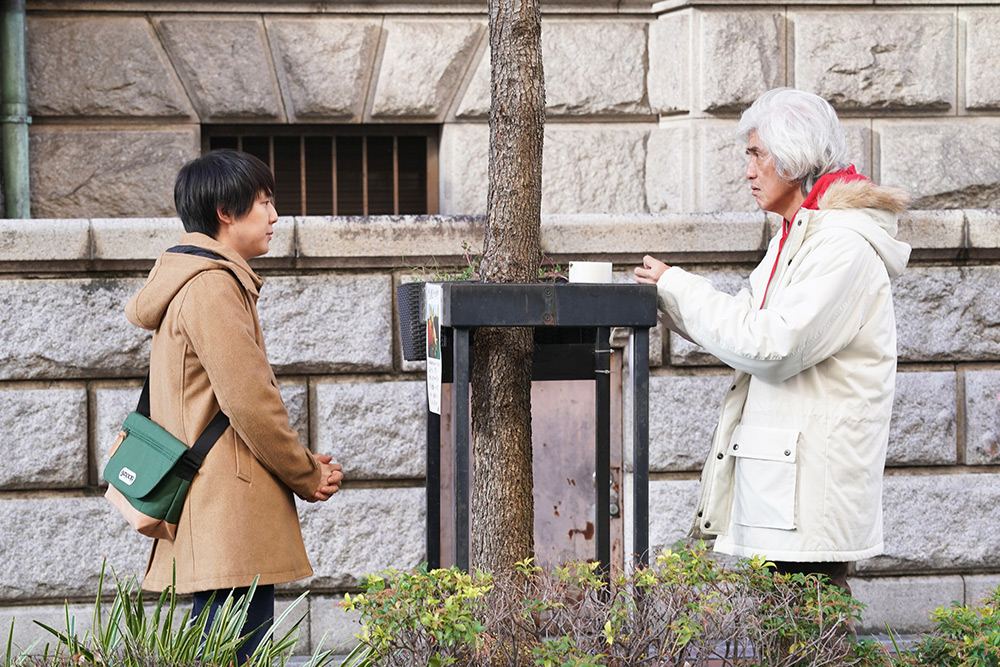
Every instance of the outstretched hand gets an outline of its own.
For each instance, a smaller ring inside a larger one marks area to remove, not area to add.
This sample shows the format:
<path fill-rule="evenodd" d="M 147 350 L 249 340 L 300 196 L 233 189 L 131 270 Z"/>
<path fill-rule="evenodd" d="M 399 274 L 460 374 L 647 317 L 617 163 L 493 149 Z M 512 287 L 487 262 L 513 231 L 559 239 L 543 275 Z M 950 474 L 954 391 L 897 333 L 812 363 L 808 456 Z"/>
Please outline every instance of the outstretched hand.
<path fill-rule="evenodd" d="M 321 470 L 320 484 L 312 498 L 305 498 L 309 502 L 326 501 L 340 489 L 341 483 L 344 477 L 340 463 L 332 463 L 332 457 L 324 454 L 313 454 Z"/>
<path fill-rule="evenodd" d="M 637 282 L 645 284 L 656 284 L 664 272 L 671 267 L 649 255 L 643 257 L 643 266 L 634 268 L 634 272 Z"/>

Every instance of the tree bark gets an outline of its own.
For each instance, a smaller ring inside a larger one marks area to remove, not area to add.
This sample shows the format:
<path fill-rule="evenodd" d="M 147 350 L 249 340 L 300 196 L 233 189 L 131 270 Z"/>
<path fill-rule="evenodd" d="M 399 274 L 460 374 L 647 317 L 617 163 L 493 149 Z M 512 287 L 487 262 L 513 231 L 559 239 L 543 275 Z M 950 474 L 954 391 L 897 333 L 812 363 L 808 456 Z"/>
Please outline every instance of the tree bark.
<path fill-rule="evenodd" d="M 491 67 L 490 150 L 486 235 L 481 265 L 481 277 L 484 282 L 536 282 L 540 257 L 540 218 L 542 151 L 545 108 L 541 42 L 541 20 L 537 0 L 489 0 L 489 31 Z M 530 391 L 533 338 L 531 328 L 483 328 L 475 331 L 472 380 L 472 421 L 473 461 L 471 566 L 500 575 L 512 572 L 517 562 L 533 556 L 533 494 Z"/>

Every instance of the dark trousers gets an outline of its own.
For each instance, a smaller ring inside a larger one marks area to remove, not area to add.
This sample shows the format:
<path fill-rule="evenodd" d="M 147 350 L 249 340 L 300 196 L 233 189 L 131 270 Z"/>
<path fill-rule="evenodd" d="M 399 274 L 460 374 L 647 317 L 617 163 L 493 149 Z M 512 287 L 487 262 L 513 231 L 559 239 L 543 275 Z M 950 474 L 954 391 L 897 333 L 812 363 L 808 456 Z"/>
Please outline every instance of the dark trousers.
<path fill-rule="evenodd" d="M 245 663 L 261 643 L 270 636 L 274 614 L 274 585 L 258 585 L 249 606 L 246 620 L 240 633 L 254 632 L 236 653 L 240 664 Z M 213 592 L 215 596 L 207 613 L 209 615 L 206 629 L 210 626 L 216 612 L 231 593 L 234 600 L 249 593 L 249 587 L 222 589 L 198 592 L 194 593 L 192 617 L 197 616 L 208 604 Z"/>

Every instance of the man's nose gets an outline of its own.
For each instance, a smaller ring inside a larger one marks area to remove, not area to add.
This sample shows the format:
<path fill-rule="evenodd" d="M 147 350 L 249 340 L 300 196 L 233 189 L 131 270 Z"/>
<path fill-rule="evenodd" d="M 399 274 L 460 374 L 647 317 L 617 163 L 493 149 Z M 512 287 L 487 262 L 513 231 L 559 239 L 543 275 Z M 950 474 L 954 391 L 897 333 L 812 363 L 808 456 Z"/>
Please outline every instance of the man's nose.
<path fill-rule="evenodd" d="M 745 171 L 745 177 L 749 180 L 756 178 L 757 174 L 756 167 L 752 159 L 748 161 Z"/>

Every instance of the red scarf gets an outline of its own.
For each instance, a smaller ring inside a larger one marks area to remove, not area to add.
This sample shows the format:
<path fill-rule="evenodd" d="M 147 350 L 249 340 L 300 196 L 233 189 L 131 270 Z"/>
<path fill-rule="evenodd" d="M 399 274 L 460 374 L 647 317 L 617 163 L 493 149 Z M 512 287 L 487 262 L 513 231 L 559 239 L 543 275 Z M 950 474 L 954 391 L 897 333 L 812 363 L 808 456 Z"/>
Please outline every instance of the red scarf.
<path fill-rule="evenodd" d="M 818 210 L 818 203 L 832 183 L 842 181 L 847 182 L 860 180 L 865 181 L 870 180 L 856 172 L 854 165 L 849 165 L 846 169 L 828 173 L 819 178 L 800 207 L 812 210 Z M 775 273 L 784 243 L 791 229 L 791 221 L 783 219 L 782 236 L 779 242 L 779 248 L 759 309 L 763 309 L 769 285 Z"/>

